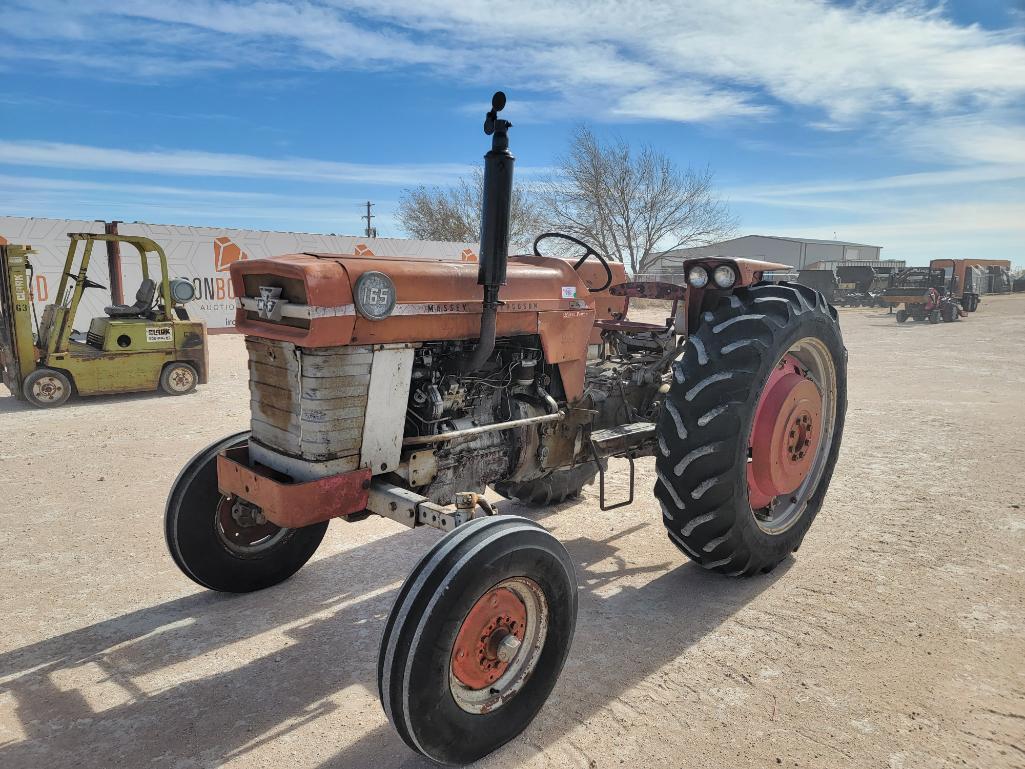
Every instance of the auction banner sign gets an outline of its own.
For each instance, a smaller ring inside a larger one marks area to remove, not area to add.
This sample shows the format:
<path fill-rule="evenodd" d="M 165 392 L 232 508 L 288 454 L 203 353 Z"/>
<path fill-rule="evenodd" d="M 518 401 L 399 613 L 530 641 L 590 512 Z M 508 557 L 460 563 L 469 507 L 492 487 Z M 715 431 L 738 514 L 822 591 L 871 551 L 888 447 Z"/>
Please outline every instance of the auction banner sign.
<path fill-rule="evenodd" d="M 170 278 L 186 278 L 196 288 L 196 299 L 186 306 L 191 317 L 206 322 L 209 329 L 230 331 L 234 327 L 235 301 L 228 271 L 233 262 L 293 253 L 318 253 L 476 261 L 476 244 L 364 237 L 134 223 L 117 223 L 118 234 L 148 237 L 160 245 L 167 255 Z M 40 314 L 44 305 L 53 302 L 67 253 L 69 232 L 104 232 L 105 223 L 68 220 L 0 217 L 0 238 L 11 244 L 30 245 L 38 252 L 31 260 L 36 270 L 34 297 Z M 121 261 L 125 303 L 132 304 L 141 279 L 141 268 L 135 247 L 121 243 Z M 87 331 L 89 318 L 103 314 L 103 307 L 110 304 L 110 293 L 99 289 L 89 289 L 85 293 L 75 326 L 78 330 Z M 107 250 L 101 243 L 94 247 L 88 274 L 91 279 L 105 286 L 109 285 Z M 158 277 L 158 265 L 151 259 L 150 275 Z"/>

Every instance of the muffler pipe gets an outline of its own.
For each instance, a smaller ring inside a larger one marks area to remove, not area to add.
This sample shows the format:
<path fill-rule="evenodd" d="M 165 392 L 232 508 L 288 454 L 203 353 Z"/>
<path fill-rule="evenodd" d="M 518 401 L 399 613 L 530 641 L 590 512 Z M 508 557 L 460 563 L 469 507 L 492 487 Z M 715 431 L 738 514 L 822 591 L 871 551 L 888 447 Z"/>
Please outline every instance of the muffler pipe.
<path fill-rule="evenodd" d="M 513 124 L 498 117 L 498 113 L 505 107 L 506 97 L 502 91 L 494 93 L 491 110 L 487 113 L 484 125 L 484 134 L 492 136 L 492 148 L 484 157 L 484 172 L 479 256 L 478 285 L 483 286 L 483 303 L 479 341 L 476 347 L 460 360 L 458 368 L 462 373 L 477 370 L 488 360 L 494 350 L 497 325 L 498 295 L 500 287 L 506 285 L 514 167 L 515 159 L 509 149 L 508 130 Z"/>

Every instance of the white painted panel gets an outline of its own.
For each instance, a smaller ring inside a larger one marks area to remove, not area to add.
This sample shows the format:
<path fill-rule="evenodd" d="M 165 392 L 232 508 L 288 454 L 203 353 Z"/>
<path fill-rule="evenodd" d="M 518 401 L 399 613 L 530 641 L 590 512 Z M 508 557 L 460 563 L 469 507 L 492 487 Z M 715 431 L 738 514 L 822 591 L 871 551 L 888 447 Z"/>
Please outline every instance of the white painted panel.
<path fill-rule="evenodd" d="M 476 244 L 304 233 L 280 232 L 136 223 L 119 223 L 120 234 L 150 237 L 163 247 L 168 259 L 170 276 L 188 279 L 197 288 L 197 299 L 188 305 L 190 317 L 205 321 L 210 329 L 229 329 L 234 326 L 236 305 L 228 270 L 232 261 L 257 259 L 302 252 L 450 260 L 476 259 Z M 32 261 L 37 270 L 37 302 L 39 313 L 46 301 L 53 302 L 68 246 L 67 232 L 104 232 L 103 222 L 0 216 L 0 238 L 13 244 L 32 245 L 40 252 Z M 132 303 L 141 279 L 141 272 L 134 247 L 122 245 L 122 269 L 125 300 Z M 89 317 L 102 315 L 103 307 L 110 303 L 110 293 L 93 289 L 85 292 L 77 326 L 87 330 Z M 88 277 L 104 286 L 109 283 L 105 243 L 95 247 Z"/>
<path fill-rule="evenodd" d="M 35 271 L 33 290 L 37 313 L 41 317 L 44 305 L 54 303 L 70 242 L 67 236 L 69 232 L 103 233 L 104 223 L 94 221 L 13 217 L 0 217 L 0 242 L 32 246 L 37 252 L 29 257 Z M 103 308 L 111 303 L 110 292 L 98 289 L 86 289 L 73 328 L 84 332 L 88 330 L 91 318 L 103 315 Z M 109 285 L 107 251 L 104 243 L 96 243 L 93 249 L 88 270 L 88 278 L 105 286 Z M 79 243 L 78 258 L 82 256 L 84 245 Z M 133 295 L 138 286 L 137 280 L 131 291 Z"/>
<path fill-rule="evenodd" d="M 387 347 L 375 351 L 371 372 L 370 390 L 368 395 L 361 451 L 361 466 L 369 466 L 374 474 L 394 471 L 399 464 L 414 353 L 414 349 L 402 347 Z"/>

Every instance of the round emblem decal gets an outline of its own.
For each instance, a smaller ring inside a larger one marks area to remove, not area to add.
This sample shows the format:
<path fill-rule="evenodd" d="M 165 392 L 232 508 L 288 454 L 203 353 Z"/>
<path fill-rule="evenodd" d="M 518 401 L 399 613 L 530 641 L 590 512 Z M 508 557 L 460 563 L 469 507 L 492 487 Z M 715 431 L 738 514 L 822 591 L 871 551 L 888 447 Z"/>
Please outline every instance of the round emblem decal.
<path fill-rule="evenodd" d="M 355 307 L 360 314 L 370 320 L 380 320 L 388 317 L 394 309 L 396 300 L 394 284 L 388 276 L 378 271 L 369 271 L 362 274 L 356 282 L 354 297 Z"/>

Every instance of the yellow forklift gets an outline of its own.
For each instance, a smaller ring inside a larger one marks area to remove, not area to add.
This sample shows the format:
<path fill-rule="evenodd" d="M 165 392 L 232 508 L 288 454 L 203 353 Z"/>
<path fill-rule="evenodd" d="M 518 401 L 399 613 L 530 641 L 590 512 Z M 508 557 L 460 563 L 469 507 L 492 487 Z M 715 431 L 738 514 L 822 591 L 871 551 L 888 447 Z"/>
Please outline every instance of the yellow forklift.
<path fill-rule="evenodd" d="M 70 244 L 55 303 L 47 305 L 37 319 L 32 293 L 34 274 L 30 246 L 0 245 L 0 375 L 14 396 L 41 408 L 63 405 L 73 393 L 91 395 L 161 390 L 172 395 L 185 395 L 207 381 L 208 361 L 205 323 L 190 319 L 184 305 L 195 298 L 195 288 L 187 279 L 169 279 L 166 256 L 162 248 L 149 238 L 114 234 L 69 233 Z M 87 334 L 75 331 L 75 319 L 85 289 L 108 289 L 86 277 L 94 245 L 97 241 L 126 243 L 134 246 L 140 258 L 142 279 L 133 304 L 110 304 L 101 317 L 91 318 Z M 150 255 L 156 256 L 160 276 L 151 278 Z M 75 262 L 80 243 L 85 244 L 77 268 Z"/>

